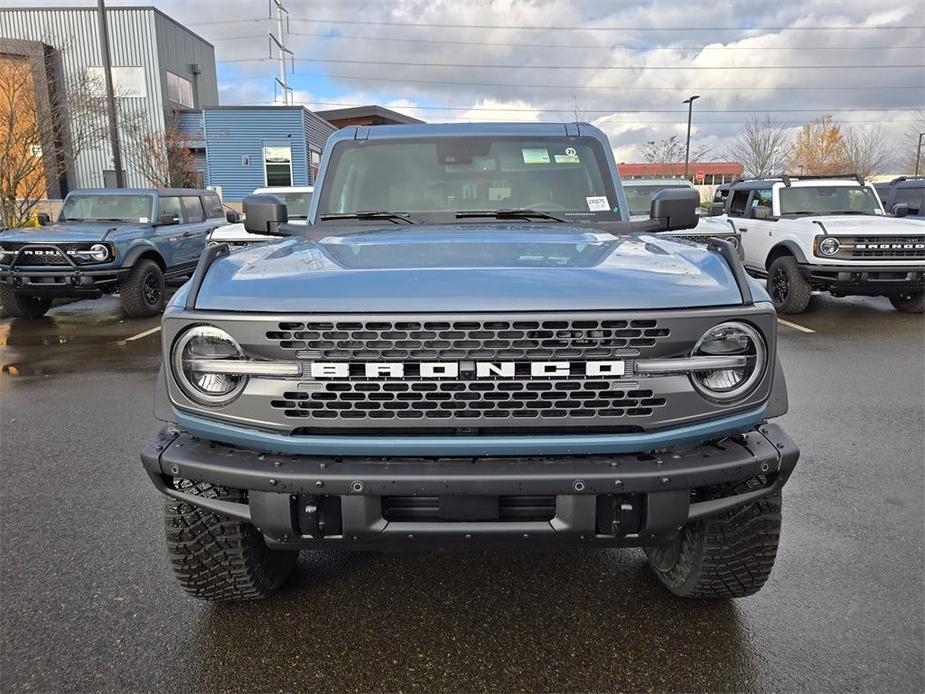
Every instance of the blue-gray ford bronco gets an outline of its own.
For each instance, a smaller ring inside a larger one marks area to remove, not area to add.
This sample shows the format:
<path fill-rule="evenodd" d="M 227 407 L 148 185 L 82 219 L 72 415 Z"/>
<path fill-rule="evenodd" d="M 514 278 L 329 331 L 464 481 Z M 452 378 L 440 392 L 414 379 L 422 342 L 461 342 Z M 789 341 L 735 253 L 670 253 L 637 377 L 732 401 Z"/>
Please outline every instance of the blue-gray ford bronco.
<path fill-rule="evenodd" d="M 165 278 L 189 276 L 195 268 L 209 232 L 226 222 L 226 214 L 217 194 L 208 190 L 188 189 L 90 189 L 74 191 L 66 197 L 57 222 L 51 225 L 46 215 L 40 215 L 42 226 L 31 230 L 6 230 L 0 234 L 0 302 L 9 315 L 21 318 L 41 318 L 57 297 L 97 298 L 106 294 L 119 293 L 125 315 L 135 318 L 152 316 L 162 311 L 165 303 Z"/>
<path fill-rule="evenodd" d="M 144 468 L 165 498 L 167 545 L 176 577 L 189 594 L 211 600 L 258 598 L 277 590 L 293 571 L 300 550 L 410 550 L 500 546 L 643 547 L 652 570 L 666 587 L 682 597 L 744 597 L 762 588 L 774 564 L 781 522 L 781 490 L 798 460 L 798 448 L 772 420 L 787 410 L 786 384 L 776 354 L 776 316 L 768 295 L 744 271 L 732 245 L 719 239 L 705 245 L 653 233 L 695 226 L 696 191 L 666 189 L 653 198 L 649 219 L 631 222 L 607 137 L 589 124 L 388 125 L 340 129 L 329 141 L 306 226 L 287 225 L 285 205 L 270 195 L 245 200 L 247 229 L 281 239 L 232 251 L 222 244 L 207 248 L 193 277 L 172 299 L 162 319 L 163 366 L 157 384 L 155 413 L 167 426 L 142 452 Z"/>

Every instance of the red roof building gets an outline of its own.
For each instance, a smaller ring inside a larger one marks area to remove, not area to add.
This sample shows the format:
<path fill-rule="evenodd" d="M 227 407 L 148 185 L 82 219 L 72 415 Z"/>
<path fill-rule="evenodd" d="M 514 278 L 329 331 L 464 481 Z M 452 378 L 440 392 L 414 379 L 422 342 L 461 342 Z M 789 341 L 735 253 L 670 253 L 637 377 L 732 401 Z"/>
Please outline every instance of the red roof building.
<path fill-rule="evenodd" d="M 744 171 L 743 165 L 737 162 L 690 162 L 688 166 L 690 179 L 697 185 L 717 185 L 730 182 L 742 176 Z M 685 165 L 681 162 L 664 164 L 648 163 L 622 163 L 618 164 L 618 170 L 622 178 L 628 179 L 649 178 L 683 178 Z"/>

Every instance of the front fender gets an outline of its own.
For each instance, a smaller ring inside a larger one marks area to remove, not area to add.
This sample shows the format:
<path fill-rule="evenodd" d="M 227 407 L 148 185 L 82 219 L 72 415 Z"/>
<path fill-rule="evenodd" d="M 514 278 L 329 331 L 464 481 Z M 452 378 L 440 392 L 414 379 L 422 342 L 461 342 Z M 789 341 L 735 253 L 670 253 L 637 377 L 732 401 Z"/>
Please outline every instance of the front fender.
<path fill-rule="evenodd" d="M 807 261 L 806 257 L 801 247 L 794 240 L 785 240 L 772 247 L 768 255 L 769 258 L 773 256 L 778 249 L 785 249 L 796 258 L 798 263 L 806 263 Z"/>
<path fill-rule="evenodd" d="M 147 240 L 142 240 L 134 244 L 126 251 L 121 263 L 121 267 L 126 268 L 132 267 L 143 254 L 151 252 L 155 253 L 165 265 L 163 257 L 154 244 Z"/>

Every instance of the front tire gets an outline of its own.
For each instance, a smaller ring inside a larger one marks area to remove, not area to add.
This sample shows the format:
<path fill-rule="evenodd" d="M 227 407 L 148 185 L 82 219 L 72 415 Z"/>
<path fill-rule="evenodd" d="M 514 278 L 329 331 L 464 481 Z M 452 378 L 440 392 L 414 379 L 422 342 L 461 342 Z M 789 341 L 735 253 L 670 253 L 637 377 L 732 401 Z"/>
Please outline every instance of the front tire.
<path fill-rule="evenodd" d="M 7 314 L 16 318 L 34 319 L 44 316 L 51 306 L 52 302 L 52 297 L 36 297 L 17 293 L 7 286 L 0 286 L 0 303 Z"/>
<path fill-rule="evenodd" d="M 810 303 L 812 296 L 812 290 L 810 285 L 800 273 L 796 260 L 793 256 L 787 255 L 776 258 L 771 264 L 768 270 L 767 289 L 778 313 L 793 314 L 804 312 Z"/>
<path fill-rule="evenodd" d="M 249 523 L 214 513 L 173 498 L 166 498 L 165 503 L 166 536 L 170 560 L 176 577 L 186 592 L 197 598 L 210 601 L 236 601 L 260 599 L 276 591 L 292 573 L 298 556 L 298 551 L 271 550 L 255 527 Z M 242 501 L 244 494 L 240 491 L 206 483 L 176 480 L 177 488 L 187 494 L 234 502 Z"/>
<path fill-rule="evenodd" d="M 781 492 L 777 491 L 750 504 L 733 510 L 723 515 L 690 523 L 680 530 L 676 538 L 668 545 L 644 549 L 649 564 L 661 583 L 676 595 L 689 598 L 723 599 L 745 597 L 755 593 L 763 587 L 774 565 L 781 527 Z"/>
<path fill-rule="evenodd" d="M 921 313 L 925 312 L 925 292 L 910 293 L 912 292 L 888 297 L 895 310 L 906 313 Z"/>
<path fill-rule="evenodd" d="M 149 259 L 144 259 L 134 265 L 128 275 L 121 280 L 119 286 L 123 310 L 126 316 L 132 318 L 144 318 L 153 316 L 162 312 L 165 304 L 165 282 L 163 274 L 157 263 Z"/>

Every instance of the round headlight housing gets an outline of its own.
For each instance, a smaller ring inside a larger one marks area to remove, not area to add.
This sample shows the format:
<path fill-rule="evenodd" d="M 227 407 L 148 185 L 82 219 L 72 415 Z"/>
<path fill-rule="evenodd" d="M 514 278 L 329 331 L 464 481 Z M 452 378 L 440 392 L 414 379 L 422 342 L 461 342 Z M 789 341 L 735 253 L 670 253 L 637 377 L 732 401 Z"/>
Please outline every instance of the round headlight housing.
<path fill-rule="evenodd" d="M 836 254 L 840 247 L 840 243 L 836 237 L 825 237 L 820 242 L 818 247 L 821 254 L 828 256 L 832 256 Z"/>
<path fill-rule="evenodd" d="M 92 245 L 89 250 L 89 256 L 93 261 L 102 262 L 109 258 L 109 248 L 103 244 L 98 243 Z"/>
<path fill-rule="evenodd" d="M 244 358 L 243 350 L 233 337 L 223 330 L 211 325 L 198 325 L 187 330 L 175 342 L 172 353 L 172 363 L 174 375 L 183 393 L 192 400 L 201 404 L 215 406 L 227 404 L 241 392 L 246 384 L 247 376 L 225 373 L 216 365 L 225 360 L 239 360 Z"/>
<path fill-rule="evenodd" d="M 745 323 L 733 321 L 722 323 L 711 328 L 699 339 L 691 356 L 727 356 L 742 357 L 741 365 L 732 368 L 716 369 L 691 373 L 691 379 L 696 389 L 703 395 L 710 399 L 726 403 L 742 399 L 752 392 L 763 376 L 767 365 L 767 350 L 763 338 L 756 329 Z"/>

